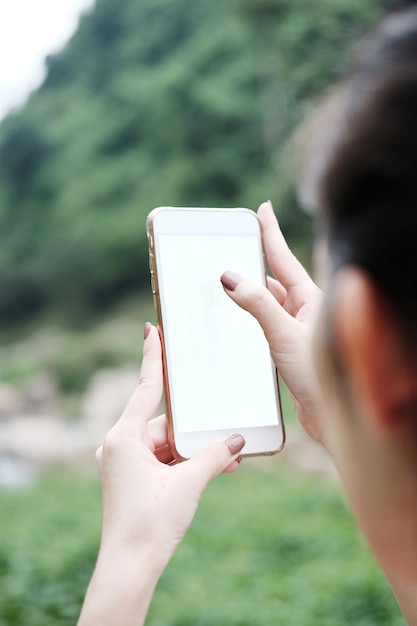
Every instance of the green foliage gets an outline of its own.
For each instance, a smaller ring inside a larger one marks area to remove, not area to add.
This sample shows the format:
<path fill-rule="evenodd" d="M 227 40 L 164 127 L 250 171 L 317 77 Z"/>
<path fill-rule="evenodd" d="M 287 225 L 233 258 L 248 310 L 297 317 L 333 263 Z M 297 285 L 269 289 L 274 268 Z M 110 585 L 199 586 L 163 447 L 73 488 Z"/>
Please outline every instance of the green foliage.
<path fill-rule="evenodd" d="M 339 75 L 351 46 L 377 15 L 382 0 L 340 1 L 235 0 L 231 2 L 186 0 L 97 0 L 94 10 L 82 18 L 77 32 L 62 52 L 47 59 L 48 72 L 44 83 L 22 110 L 12 114 L 1 123 L 0 156 L 0 321 L 18 321 L 49 305 L 71 315 L 104 306 L 127 291 L 148 285 L 148 275 L 145 218 L 148 211 L 158 204 L 253 207 L 269 196 L 275 203 L 284 229 L 291 242 L 306 252 L 311 235 L 311 223 L 297 207 L 289 176 L 285 143 L 318 94 Z"/>
<path fill-rule="evenodd" d="M 222 476 L 209 487 L 185 544 L 180 547 L 159 585 L 148 620 L 149 626 L 208 626 L 222 624 L 233 626 L 273 625 L 292 626 L 335 626 L 404 624 L 387 585 L 358 536 L 354 525 L 335 487 L 323 482 L 280 473 L 273 466 L 268 469 L 260 461 L 256 471 L 250 472 L 243 466 L 236 476 Z"/>
<path fill-rule="evenodd" d="M 217 626 L 224 623 L 233 626 L 336 626 L 401 626 L 405 625 L 385 580 L 361 540 L 335 486 L 330 483 L 281 472 L 275 462 L 263 460 L 252 463 L 244 462 L 236 475 L 222 475 L 213 482 L 203 496 L 198 513 L 188 533 L 158 585 L 147 621 L 147 626 Z M 98 550 L 101 505 L 97 479 L 84 476 L 55 475 L 44 478 L 37 486 L 17 492 L 0 492 L 0 507 L 2 511 L 2 533 L 0 539 L 0 626 L 74 626 Z"/>
<path fill-rule="evenodd" d="M 99 544 L 100 514 L 100 497 L 97 483 L 68 476 L 55 476 L 44 480 L 41 485 L 21 492 L 11 493 L 0 493 L 3 532 L 0 542 L 0 626 L 23 626 L 29 624 L 33 626 L 65 626 L 76 622 L 87 584 L 93 569 Z"/>

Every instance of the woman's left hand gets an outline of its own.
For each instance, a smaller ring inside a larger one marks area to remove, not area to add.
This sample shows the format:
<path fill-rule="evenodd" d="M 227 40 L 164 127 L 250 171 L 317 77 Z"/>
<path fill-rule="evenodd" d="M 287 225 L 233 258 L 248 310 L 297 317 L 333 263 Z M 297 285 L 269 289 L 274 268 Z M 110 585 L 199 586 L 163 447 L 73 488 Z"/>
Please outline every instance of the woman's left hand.
<path fill-rule="evenodd" d="M 143 623 L 155 584 L 192 521 L 201 495 L 209 480 L 222 472 L 236 470 L 239 464 L 237 460 L 244 443 L 243 436 L 234 435 L 205 447 L 191 459 L 174 465 L 167 465 L 172 459 L 167 442 L 165 416 L 152 419 L 160 401 L 162 392 L 162 365 L 160 340 L 157 329 L 149 324 L 145 328 L 144 354 L 139 383 L 119 420 L 106 436 L 103 446 L 96 452 L 102 488 L 103 504 L 102 539 L 98 561 L 79 622 L 79 626 L 96 623 L 126 625 Z M 138 612 L 142 621 L 138 620 Z"/>

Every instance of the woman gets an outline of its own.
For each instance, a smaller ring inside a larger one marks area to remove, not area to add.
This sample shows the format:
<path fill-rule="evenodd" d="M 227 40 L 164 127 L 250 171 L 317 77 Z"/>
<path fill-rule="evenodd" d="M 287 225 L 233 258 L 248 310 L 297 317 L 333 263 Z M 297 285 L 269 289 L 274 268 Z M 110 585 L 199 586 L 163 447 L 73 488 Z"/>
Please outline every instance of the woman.
<path fill-rule="evenodd" d="M 312 126 L 314 152 L 320 152 L 320 168 L 306 166 L 302 194 L 319 207 L 318 273 L 321 277 L 325 298 L 292 254 L 281 234 L 270 203 L 261 204 L 259 212 L 268 262 L 274 275 L 266 289 L 228 270 L 221 278 L 225 291 L 234 301 L 257 318 L 269 342 L 273 358 L 292 393 L 301 423 L 309 435 L 323 444 L 335 462 L 360 525 L 389 580 L 409 624 L 417 624 L 417 252 L 417 132 L 417 6 L 390 13 L 365 41 L 344 85 L 317 116 Z M 148 421 L 160 399 L 162 384 L 160 344 L 156 328 L 147 325 L 140 383 L 120 420 L 110 432 L 97 456 L 103 491 L 103 535 L 97 564 L 78 624 L 143 624 L 156 583 L 194 516 L 200 495 L 209 480 L 223 471 L 235 471 L 244 441 L 238 433 L 203 450 L 195 458 L 175 466 L 165 465 L 170 460 L 163 417 Z"/>

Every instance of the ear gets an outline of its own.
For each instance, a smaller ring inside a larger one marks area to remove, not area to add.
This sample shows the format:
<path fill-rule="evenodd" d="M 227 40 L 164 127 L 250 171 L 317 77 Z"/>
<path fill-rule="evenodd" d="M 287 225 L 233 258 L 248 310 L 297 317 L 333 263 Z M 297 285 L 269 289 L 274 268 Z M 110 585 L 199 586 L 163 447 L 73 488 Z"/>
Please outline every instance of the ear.
<path fill-rule="evenodd" d="M 349 267 L 340 271 L 336 278 L 335 290 L 332 311 L 334 337 L 339 356 L 345 368 L 355 401 L 365 419 L 369 419 L 375 427 L 385 430 L 397 429 L 406 425 L 410 415 L 410 408 L 415 409 L 417 394 L 417 375 L 410 362 L 392 310 L 387 305 L 385 298 L 379 293 L 367 274 L 355 267 Z"/>

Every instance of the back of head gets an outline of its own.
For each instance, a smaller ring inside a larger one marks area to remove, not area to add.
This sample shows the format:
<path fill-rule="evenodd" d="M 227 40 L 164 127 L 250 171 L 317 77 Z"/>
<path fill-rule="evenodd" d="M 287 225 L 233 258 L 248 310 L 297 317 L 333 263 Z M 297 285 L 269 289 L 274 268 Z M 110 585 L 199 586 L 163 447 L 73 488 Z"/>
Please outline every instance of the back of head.
<path fill-rule="evenodd" d="M 394 310 L 409 337 L 411 332 L 417 339 L 417 2 L 405 8 L 398 8 L 387 15 L 364 42 L 354 60 L 338 103 L 338 128 L 318 184 L 318 203 L 321 209 L 323 228 L 328 244 L 333 272 L 348 264 L 359 266 L 369 274 Z"/>

